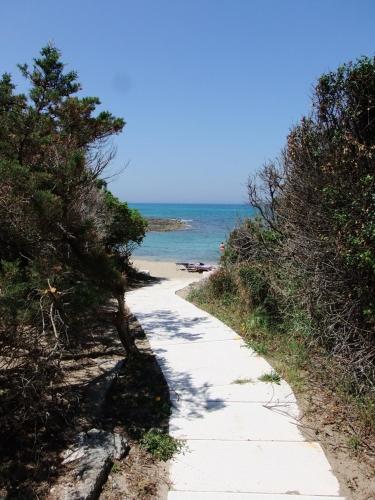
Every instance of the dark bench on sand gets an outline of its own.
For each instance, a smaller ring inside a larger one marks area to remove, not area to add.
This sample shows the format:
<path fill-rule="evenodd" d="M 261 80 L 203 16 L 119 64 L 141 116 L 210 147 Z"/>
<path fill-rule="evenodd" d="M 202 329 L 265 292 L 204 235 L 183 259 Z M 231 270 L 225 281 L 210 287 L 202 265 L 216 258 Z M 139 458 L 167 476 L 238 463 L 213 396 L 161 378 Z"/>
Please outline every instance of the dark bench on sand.
<path fill-rule="evenodd" d="M 210 271 L 214 269 L 215 267 L 216 266 L 209 265 L 202 263 L 198 263 L 180 262 L 176 262 L 176 265 L 189 272 L 197 272 L 201 273 L 206 271 Z"/>

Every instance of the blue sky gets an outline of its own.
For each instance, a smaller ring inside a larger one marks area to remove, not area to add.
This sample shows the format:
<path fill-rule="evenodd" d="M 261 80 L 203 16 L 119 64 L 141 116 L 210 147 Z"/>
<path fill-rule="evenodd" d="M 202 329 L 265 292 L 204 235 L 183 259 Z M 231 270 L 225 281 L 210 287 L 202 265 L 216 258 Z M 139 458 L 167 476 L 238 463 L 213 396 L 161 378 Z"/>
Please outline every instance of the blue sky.
<path fill-rule="evenodd" d="M 128 164 L 124 172 L 112 181 L 111 188 L 120 198 L 133 202 L 197 202 L 240 203 L 246 201 L 246 179 L 265 161 L 276 156 L 284 144 L 289 129 L 309 108 L 313 84 L 320 74 L 361 55 L 373 55 L 375 47 L 375 0 L 194 0 L 66 0 L 59 2 L 48 0 L 13 0 L 0 6 L 0 72 L 10 71 L 20 83 L 15 63 L 29 62 L 49 40 L 61 50 L 69 69 L 77 69 L 86 95 L 99 95 L 104 107 L 128 122 L 123 134 L 115 139 L 118 153 L 113 166 L 114 171 Z"/>

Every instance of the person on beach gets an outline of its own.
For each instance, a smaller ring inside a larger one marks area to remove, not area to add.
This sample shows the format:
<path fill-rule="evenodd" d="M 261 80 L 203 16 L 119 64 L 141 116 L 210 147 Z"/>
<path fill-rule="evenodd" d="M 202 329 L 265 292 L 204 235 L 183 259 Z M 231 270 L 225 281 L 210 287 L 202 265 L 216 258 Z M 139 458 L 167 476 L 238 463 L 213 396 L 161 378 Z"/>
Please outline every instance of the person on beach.
<path fill-rule="evenodd" d="M 225 249 L 225 245 L 224 242 L 221 242 L 221 243 L 219 247 L 221 253 L 224 253 Z"/>

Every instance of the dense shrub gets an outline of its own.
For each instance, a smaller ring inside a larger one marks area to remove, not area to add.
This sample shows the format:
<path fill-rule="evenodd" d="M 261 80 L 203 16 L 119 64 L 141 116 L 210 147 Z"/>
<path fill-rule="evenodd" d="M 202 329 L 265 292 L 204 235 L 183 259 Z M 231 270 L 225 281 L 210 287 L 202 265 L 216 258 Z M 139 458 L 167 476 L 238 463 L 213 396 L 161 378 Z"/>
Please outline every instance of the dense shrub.
<path fill-rule="evenodd" d="M 237 273 L 239 284 L 239 288 L 244 291 L 244 293 L 249 295 L 249 299 L 254 306 L 265 304 L 270 294 L 270 291 L 265 272 L 259 267 L 245 263 L 245 264 L 238 266 Z"/>
<path fill-rule="evenodd" d="M 232 294 L 235 290 L 235 285 L 232 274 L 228 270 L 227 268 L 223 267 L 209 277 L 208 285 L 214 296 L 220 296 L 226 294 Z"/>
<path fill-rule="evenodd" d="M 257 208 L 259 214 L 256 219 L 245 221 L 231 233 L 224 260 L 250 289 L 255 307 L 277 302 L 277 309 L 291 325 L 295 316 L 303 317 L 307 332 L 340 359 L 350 375 L 356 379 L 357 387 L 371 387 L 375 378 L 375 300 L 375 63 L 374 59 L 362 58 L 321 77 L 315 88 L 311 113 L 290 131 L 285 149 L 276 162 L 265 165 L 257 177 L 249 180 L 248 191 L 251 204 Z"/>

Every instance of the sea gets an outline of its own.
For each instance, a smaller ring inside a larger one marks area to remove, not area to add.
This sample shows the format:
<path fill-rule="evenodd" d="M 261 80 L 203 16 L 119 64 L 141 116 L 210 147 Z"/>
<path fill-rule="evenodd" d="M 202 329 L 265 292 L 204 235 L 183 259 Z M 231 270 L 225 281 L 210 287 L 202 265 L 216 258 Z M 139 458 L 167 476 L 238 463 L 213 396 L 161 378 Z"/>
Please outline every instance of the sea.
<path fill-rule="evenodd" d="M 134 251 L 133 255 L 138 258 L 161 261 L 188 262 L 200 262 L 216 264 L 220 256 L 220 242 L 225 242 L 230 232 L 239 222 L 245 218 L 254 216 L 254 209 L 248 205 L 212 204 L 172 204 L 150 203 L 129 203 L 130 207 L 138 209 L 141 214 L 146 217 L 157 217 L 175 219 L 181 219 L 186 222 L 187 228 L 182 230 L 166 232 L 148 232 L 141 245 Z"/>

